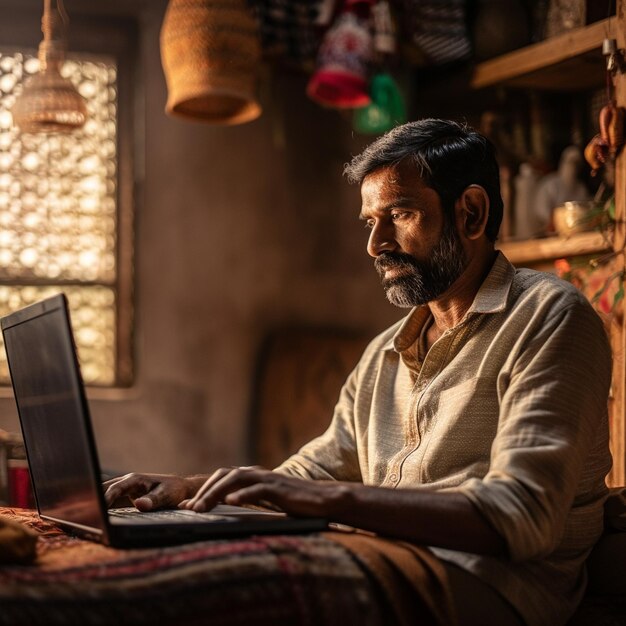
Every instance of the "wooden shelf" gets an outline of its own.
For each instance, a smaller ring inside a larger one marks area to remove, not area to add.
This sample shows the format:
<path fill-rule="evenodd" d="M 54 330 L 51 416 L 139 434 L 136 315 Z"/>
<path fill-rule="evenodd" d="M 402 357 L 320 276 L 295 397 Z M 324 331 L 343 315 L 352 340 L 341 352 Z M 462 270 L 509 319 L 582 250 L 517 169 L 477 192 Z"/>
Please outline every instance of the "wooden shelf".
<path fill-rule="evenodd" d="M 611 31 L 608 26 L 616 27 L 616 19 L 612 18 L 593 23 L 546 40 L 481 63 L 476 66 L 470 84 L 476 89 L 504 84 L 517 87 L 564 91 L 576 91 L 602 87 L 605 82 L 605 70 L 606 64 L 601 49 L 603 40 Z"/>
<path fill-rule="evenodd" d="M 595 232 L 586 232 L 573 235 L 567 238 L 557 237 L 519 241 L 504 242 L 496 245 L 513 264 L 526 264 L 566 257 L 606 252 L 611 251 L 611 244 L 603 233 Z"/>
<path fill-rule="evenodd" d="M 615 16 L 523 48 L 476 65 L 469 82 L 475 98 L 482 96 L 480 89 L 503 87 L 559 92 L 565 95 L 605 88 L 606 62 L 602 54 L 602 43 L 605 38 L 616 38 L 619 48 L 626 48 L 626 0 L 615 0 Z M 498 246 L 513 263 L 519 266 L 545 266 L 559 258 L 591 255 L 599 258 L 616 250 L 623 251 L 626 230 L 623 225 L 626 221 L 626 150 L 622 150 L 615 161 L 615 196 L 616 218 L 615 241 L 599 232 L 580 233 L 567 238 L 555 237 L 525 241 L 503 242 Z M 613 466 L 607 481 L 609 486 L 623 486 L 626 482 L 626 324 L 624 313 L 625 304 L 620 303 L 611 318 L 609 331 L 613 353 L 612 397 L 609 403 L 610 413 L 610 444 L 613 457 Z M 626 107 L 626 73 L 618 72 L 613 79 L 615 99 L 618 106 Z M 610 271 L 618 274 L 624 270 L 624 254 L 613 254 Z"/>

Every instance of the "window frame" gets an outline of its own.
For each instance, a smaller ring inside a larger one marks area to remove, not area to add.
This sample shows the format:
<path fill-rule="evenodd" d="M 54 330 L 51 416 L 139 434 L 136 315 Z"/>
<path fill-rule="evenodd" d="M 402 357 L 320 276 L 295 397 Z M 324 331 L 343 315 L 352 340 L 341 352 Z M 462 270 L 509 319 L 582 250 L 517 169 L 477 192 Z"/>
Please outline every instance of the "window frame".
<path fill-rule="evenodd" d="M 143 155 L 143 138 L 141 134 L 142 93 L 143 87 L 139 80 L 138 59 L 139 25 L 134 17 L 70 14 L 68 58 L 95 55 L 105 55 L 114 59 L 117 65 L 117 181 L 116 190 L 117 212 L 116 279 L 109 285 L 116 293 L 116 320 L 115 371 L 114 382 L 110 385 L 90 385 L 92 389 L 110 389 L 130 387 L 134 381 L 134 292 L 133 288 L 134 268 L 134 221 L 137 190 L 140 186 L 137 177 L 138 168 L 136 155 Z M 0 47 L 7 51 L 37 50 L 43 36 L 40 30 L 41 13 L 30 9 L 11 9 L 11 17 L 0 21 Z M 91 283 L 75 280 L 57 280 L 57 284 L 86 285 Z M 40 285 L 49 283 L 16 281 L 3 281 L 3 284 L 25 284 Z"/>

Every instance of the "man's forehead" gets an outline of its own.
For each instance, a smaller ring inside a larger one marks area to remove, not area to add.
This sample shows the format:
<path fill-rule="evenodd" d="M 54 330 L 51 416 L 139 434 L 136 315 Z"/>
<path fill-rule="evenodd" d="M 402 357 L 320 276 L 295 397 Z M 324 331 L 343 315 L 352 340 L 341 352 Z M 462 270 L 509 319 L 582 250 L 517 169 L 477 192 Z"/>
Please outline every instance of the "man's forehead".
<path fill-rule="evenodd" d="M 372 193 L 401 193 L 406 196 L 409 193 L 420 195 L 423 190 L 428 187 L 421 177 L 415 164 L 405 159 L 400 163 L 379 168 L 365 176 L 361 186 L 362 194 L 364 197 Z"/>

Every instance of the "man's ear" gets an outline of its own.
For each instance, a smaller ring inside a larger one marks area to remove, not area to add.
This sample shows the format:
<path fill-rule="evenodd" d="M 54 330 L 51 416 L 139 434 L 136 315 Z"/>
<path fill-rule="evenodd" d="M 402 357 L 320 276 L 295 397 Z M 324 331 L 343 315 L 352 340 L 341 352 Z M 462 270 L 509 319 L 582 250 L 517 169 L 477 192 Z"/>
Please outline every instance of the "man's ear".
<path fill-rule="evenodd" d="M 484 188 L 475 184 L 471 184 L 462 193 L 455 205 L 458 231 L 463 234 L 469 239 L 473 240 L 478 239 L 484 234 L 489 215 L 490 203 L 489 198 Z"/>

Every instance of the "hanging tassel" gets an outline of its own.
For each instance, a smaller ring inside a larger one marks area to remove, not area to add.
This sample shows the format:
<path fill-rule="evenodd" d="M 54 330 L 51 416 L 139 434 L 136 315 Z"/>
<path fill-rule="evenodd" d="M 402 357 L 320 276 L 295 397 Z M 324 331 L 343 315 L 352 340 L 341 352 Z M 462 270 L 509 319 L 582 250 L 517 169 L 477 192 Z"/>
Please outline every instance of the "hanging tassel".
<path fill-rule="evenodd" d="M 395 25 L 393 21 L 389 4 L 387 0 L 379 0 L 377 4 L 372 7 L 372 15 L 374 23 L 374 48 L 378 53 L 393 55 L 396 51 L 397 45 Z"/>

